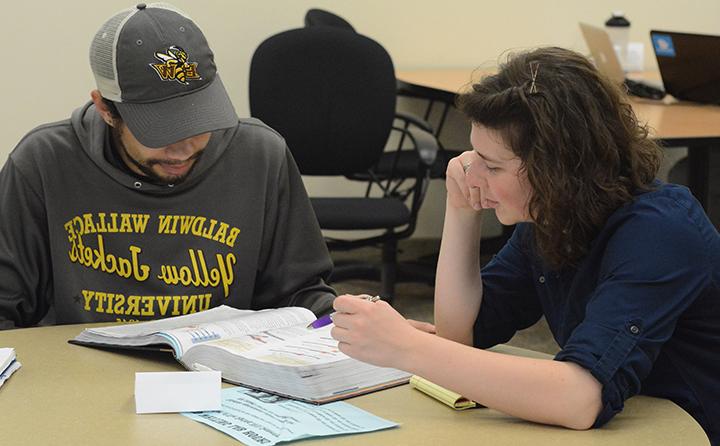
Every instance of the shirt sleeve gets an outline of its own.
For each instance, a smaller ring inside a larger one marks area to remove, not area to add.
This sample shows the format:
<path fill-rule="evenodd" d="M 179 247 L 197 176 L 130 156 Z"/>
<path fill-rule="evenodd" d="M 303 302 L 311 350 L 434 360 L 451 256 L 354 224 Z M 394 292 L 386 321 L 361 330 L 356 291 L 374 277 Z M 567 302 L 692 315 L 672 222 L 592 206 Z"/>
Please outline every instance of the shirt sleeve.
<path fill-rule="evenodd" d="M 510 239 L 501 250 L 482 270 L 482 303 L 474 327 L 474 345 L 479 348 L 488 348 L 497 344 L 507 342 L 519 330 L 529 327 L 539 320 L 542 315 L 542 310 L 534 284 L 531 264 L 527 249 L 527 241 L 530 235 L 531 226 L 524 224 L 518 224 Z"/>
<path fill-rule="evenodd" d="M 10 156 L 0 172 L 0 329 L 29 326 L 34 325 L 47 313 L 52 294 L 52 271 L 49 258 L 47 226 L 42 196 L 30 184 Z"/>
<path fill-rule="evenodd" d="M 600 267 L 597 285 L 585 308 L 585 317 L 573 331 L 556 360 L 574 362 L 587 369 L 602 385 L 602 409 L 594 426 L 601 426 L 622 409 L 626 399 L 639 393 L 642 381 L 648 376 L 663 345 L 673 334 L 679 317 L 693 302 L 712 279 L 708 249 L 710 244 L 699 223 L 692 217 L 693 207 L 671 198 L 661 198 L 659 204 L 642 204 L 630 215 L 626 215 L 613 223 L 617 228 L 611 234 Z"/>
<path fill-rule="evenodd" d="M 308 308 L 318 315 L 330 312 L 336 292 L 324 282 L 331 272 L 333 265 L 315 215 L 306 192 L 299 172 L 289 150 L 285 148 L 285 156 L 277 180 L 277 195 L 267 205 L 267 230 L 263 236 L 262 254 L 257 277 L 253 309 L 289 306 L 302 306 Z"/>

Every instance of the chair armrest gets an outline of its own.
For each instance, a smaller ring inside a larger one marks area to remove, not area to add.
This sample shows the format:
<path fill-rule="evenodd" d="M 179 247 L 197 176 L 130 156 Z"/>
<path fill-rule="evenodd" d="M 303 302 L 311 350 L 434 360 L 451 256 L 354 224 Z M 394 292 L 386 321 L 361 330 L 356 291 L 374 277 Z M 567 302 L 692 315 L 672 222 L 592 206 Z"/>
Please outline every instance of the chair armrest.
<path fill-rule="evenodd" d="M 435 134 L 434 130 L 430 124 L 426 121 L 414 115 L 402 112 L 395 111 L 395 118 L 403 121 L 406 125 L 411 124 L 432 134 Z"/>
<path fill-rule="evenodd" d="M 435 161 L 440 147 L 437 139 L 434 134 L 423 129 L 414 127 L 404 128 L 394 126 L 393 129 L 394 129 L 403 133 L 409 138 L 418 154 L 418 157 L 425 166 L 431 166 Z"/>

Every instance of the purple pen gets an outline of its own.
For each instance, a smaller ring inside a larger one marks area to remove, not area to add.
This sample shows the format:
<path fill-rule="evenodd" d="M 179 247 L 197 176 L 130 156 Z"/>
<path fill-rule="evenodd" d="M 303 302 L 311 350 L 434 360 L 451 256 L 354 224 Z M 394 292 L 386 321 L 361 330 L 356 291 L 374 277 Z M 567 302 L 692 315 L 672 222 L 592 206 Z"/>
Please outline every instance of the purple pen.
<path fill-rule="evenodd" d="M 335 313 L 331 313 L 333 314 L 328 314 L 324 315 L 317 319 L 313 322 L 308 325 L 307 328 L 311 328 L 316 329 L 326 326 L 333 322 L 332 317 Z"/>
<path fill-rule="evenodd" d="M 324 315 L 317 319 L 313 322 L 308 325 L 307 328 L 317 329 L 328 325 L 333 322 L 333 317 L 336 312 Z M 381 299 L 379 296 L 367 296 L 362 298 L 371 302 L 375 302 Z"/>

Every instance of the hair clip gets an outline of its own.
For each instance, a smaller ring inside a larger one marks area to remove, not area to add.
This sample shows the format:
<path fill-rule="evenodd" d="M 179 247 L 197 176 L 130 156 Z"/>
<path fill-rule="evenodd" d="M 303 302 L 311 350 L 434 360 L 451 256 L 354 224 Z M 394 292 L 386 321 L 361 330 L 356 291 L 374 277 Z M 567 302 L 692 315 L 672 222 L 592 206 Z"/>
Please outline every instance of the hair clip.
<path fill-rule="evenodd" d="M 539 69 L 539 62 L 535 61 L 531 61 L 529 64 L 530 71 L 531 77 L 531 84 L 529 90 L 529 94 L 534 94 L 538 92 L 536 85 L 536 80 Z"/>

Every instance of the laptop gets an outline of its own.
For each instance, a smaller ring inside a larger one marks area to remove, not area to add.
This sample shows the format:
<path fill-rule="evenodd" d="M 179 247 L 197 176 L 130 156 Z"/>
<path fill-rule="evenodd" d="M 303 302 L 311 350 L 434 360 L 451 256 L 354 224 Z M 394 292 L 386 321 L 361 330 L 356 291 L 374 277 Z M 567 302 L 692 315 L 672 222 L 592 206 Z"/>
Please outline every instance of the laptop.
<path fill-rule="evenodd" d="M 666 31 L 652 30 L 650 33 L 651 41 L 665 89 L 677 99 L 703 103 L 720 104 L 720 36 L 670 32 Z"/>
<path fill-rule="evenodd" d="M 626 77 L 607 31 L 601 28 L 584 23 L 580 23 L 579 25 L 587 46 L 593 58 L 598 71 L 607 77 L 619 84 L 624 84 L 627 88 L 629 93 L 635 96 L 652 99 L 661 99 L 665 96 L 665 92 L 661 89 L 646 83 L 639 81 L 628 79 Z"/>

